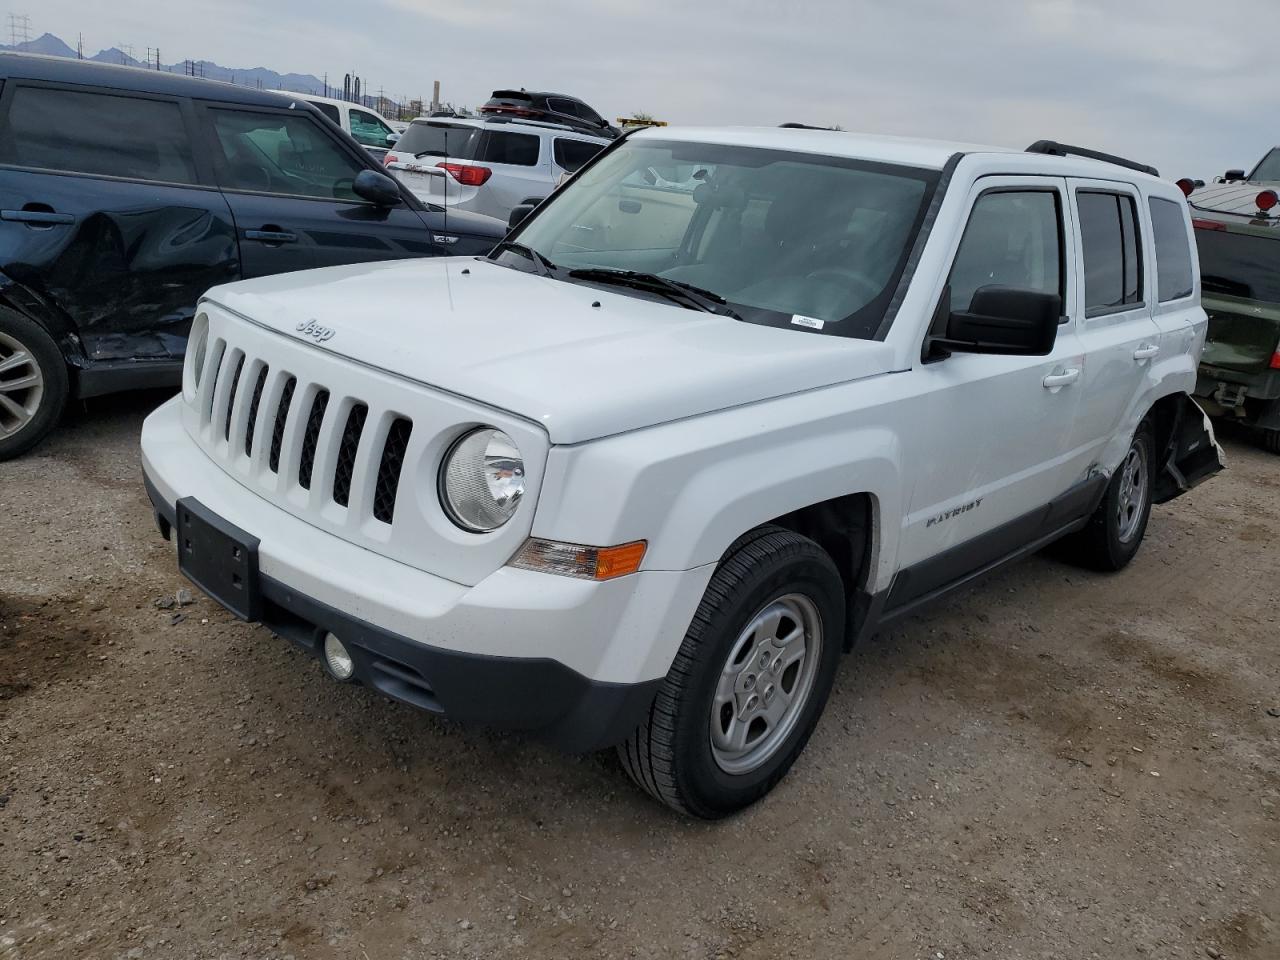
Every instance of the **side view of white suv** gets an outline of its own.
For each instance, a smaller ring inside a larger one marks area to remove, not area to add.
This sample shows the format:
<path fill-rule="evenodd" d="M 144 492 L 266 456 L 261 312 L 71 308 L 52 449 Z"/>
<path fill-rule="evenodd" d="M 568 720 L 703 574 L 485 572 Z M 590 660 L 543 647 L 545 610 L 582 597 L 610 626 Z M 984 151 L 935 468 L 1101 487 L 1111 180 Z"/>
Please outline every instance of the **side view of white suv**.
<path fill-rule="evenodd" d="M 538 734 L 571 751 L 616 747 L 631 777 L 658 800 L 695 817 L 720 818 L 765 796 L 796 761 L 819 719 L 841 658 L 856 642 L 958 585 L 1058 540 L 1082 563 L 1115 572 L 1138 553 L 1152 510 L 1223 467 L 1209 423 L 1190 397 L 1206 327 L 1187 205 L 1179 189 L 1138 165 L 1044 142 L 1026 152 L 799 129 L 659 129 L 616 141 L 524 220 L 489 257 L 358 265 L 240 282 L 212 289 L 198 307 L 181 393 L 147 418 L 142 437 L 143 471 L 161 532 L 177 541 L 179 569 L 225 607 L 301 644 L 338 680 L 361 682 L 429 712 Z"/>
<path fill-rule="evenodd" d="M 384 160 L 387 170 L 403 181 L 421 201 L 506 219 L 513 208 L 525 202 L 538 202 L 548 196 L 565 177 L 583 166 L 612 141 L 555 123 L 501 118 L 471 119 L 420 119 L 414 120 Z"/>

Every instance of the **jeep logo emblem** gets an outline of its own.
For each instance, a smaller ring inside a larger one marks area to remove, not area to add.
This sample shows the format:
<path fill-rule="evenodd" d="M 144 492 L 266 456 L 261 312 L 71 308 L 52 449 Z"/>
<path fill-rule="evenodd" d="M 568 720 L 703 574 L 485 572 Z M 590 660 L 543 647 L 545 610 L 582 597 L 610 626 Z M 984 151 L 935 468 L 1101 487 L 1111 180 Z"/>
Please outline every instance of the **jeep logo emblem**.
<path fill-rule="evenodd" d="M 314 320 L 297 323 L 295 330 L 303 335 L 310 337 L 318 343 L 322 343 L 331 339 L 337 331 L 332 328 L 326 327 L 319 324 Z"/>

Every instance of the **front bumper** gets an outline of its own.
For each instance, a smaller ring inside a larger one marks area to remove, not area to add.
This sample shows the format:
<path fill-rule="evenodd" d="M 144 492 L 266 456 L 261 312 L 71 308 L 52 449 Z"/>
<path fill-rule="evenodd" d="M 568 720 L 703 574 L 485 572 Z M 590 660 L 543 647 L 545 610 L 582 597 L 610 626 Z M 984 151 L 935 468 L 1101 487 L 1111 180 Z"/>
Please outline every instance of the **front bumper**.
<path fill-rule="evenodd" d="M 175 525 L 177 500 L 190 497 L 259 540 L 260 621 L 317 655 L 327 631 L 336 634 L 352 653 L 358 680 L 390 696 L 433 713 L 508 730 L 529 731 L 567 751 L 582 752 L 607 747 L 624 739 L 648 711 L 710 576 L 710 570 L 644 572 L 599 584 L 504 567 L 470 588 L 420 571 L 339 539 L 275 507 L 224 473 L 187 436 L 180 423 L 177 397 L 147 418 L 142 437 L 144 480 L 162 533 L 168 536 Z"/>

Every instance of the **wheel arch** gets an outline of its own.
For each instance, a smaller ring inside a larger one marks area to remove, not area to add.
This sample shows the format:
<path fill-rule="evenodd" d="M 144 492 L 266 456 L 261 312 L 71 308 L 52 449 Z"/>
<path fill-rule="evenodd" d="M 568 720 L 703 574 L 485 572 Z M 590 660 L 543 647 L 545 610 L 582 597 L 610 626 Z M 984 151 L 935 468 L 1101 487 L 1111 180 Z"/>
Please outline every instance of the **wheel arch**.
<path fill-rule="evenodd" d="M 85 366 L 86 360 L 81 339 L 77 328 L 68 315 L 54 303 L 28 286 L 15 281 L 5 273 L 0 272 L 0 309 L 7 309 L 40 326 L 54 341 L 72 372 Z"/>

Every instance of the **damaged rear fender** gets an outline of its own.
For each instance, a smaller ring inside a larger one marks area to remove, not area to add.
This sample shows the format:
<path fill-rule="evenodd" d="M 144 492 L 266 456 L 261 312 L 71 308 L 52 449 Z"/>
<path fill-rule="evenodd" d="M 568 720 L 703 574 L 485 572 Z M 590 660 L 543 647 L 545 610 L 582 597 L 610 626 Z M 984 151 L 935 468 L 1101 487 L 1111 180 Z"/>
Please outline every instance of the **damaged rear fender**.
<path fill-rule="evenodd" d="M 1178 394 L 1163 401 L 1165 416 L 1171 416 L 1172 421 L 1164 451 L 1160 452 L 1162 466 L 1155 478 L 1153 486 L 1153 502 L 1158 504 L 1170 501 L 1205 481 L 1225 468 L 1225 456 L 1217 440 L 1210 418 L 1193 398 L 1186 394 Z"/>

